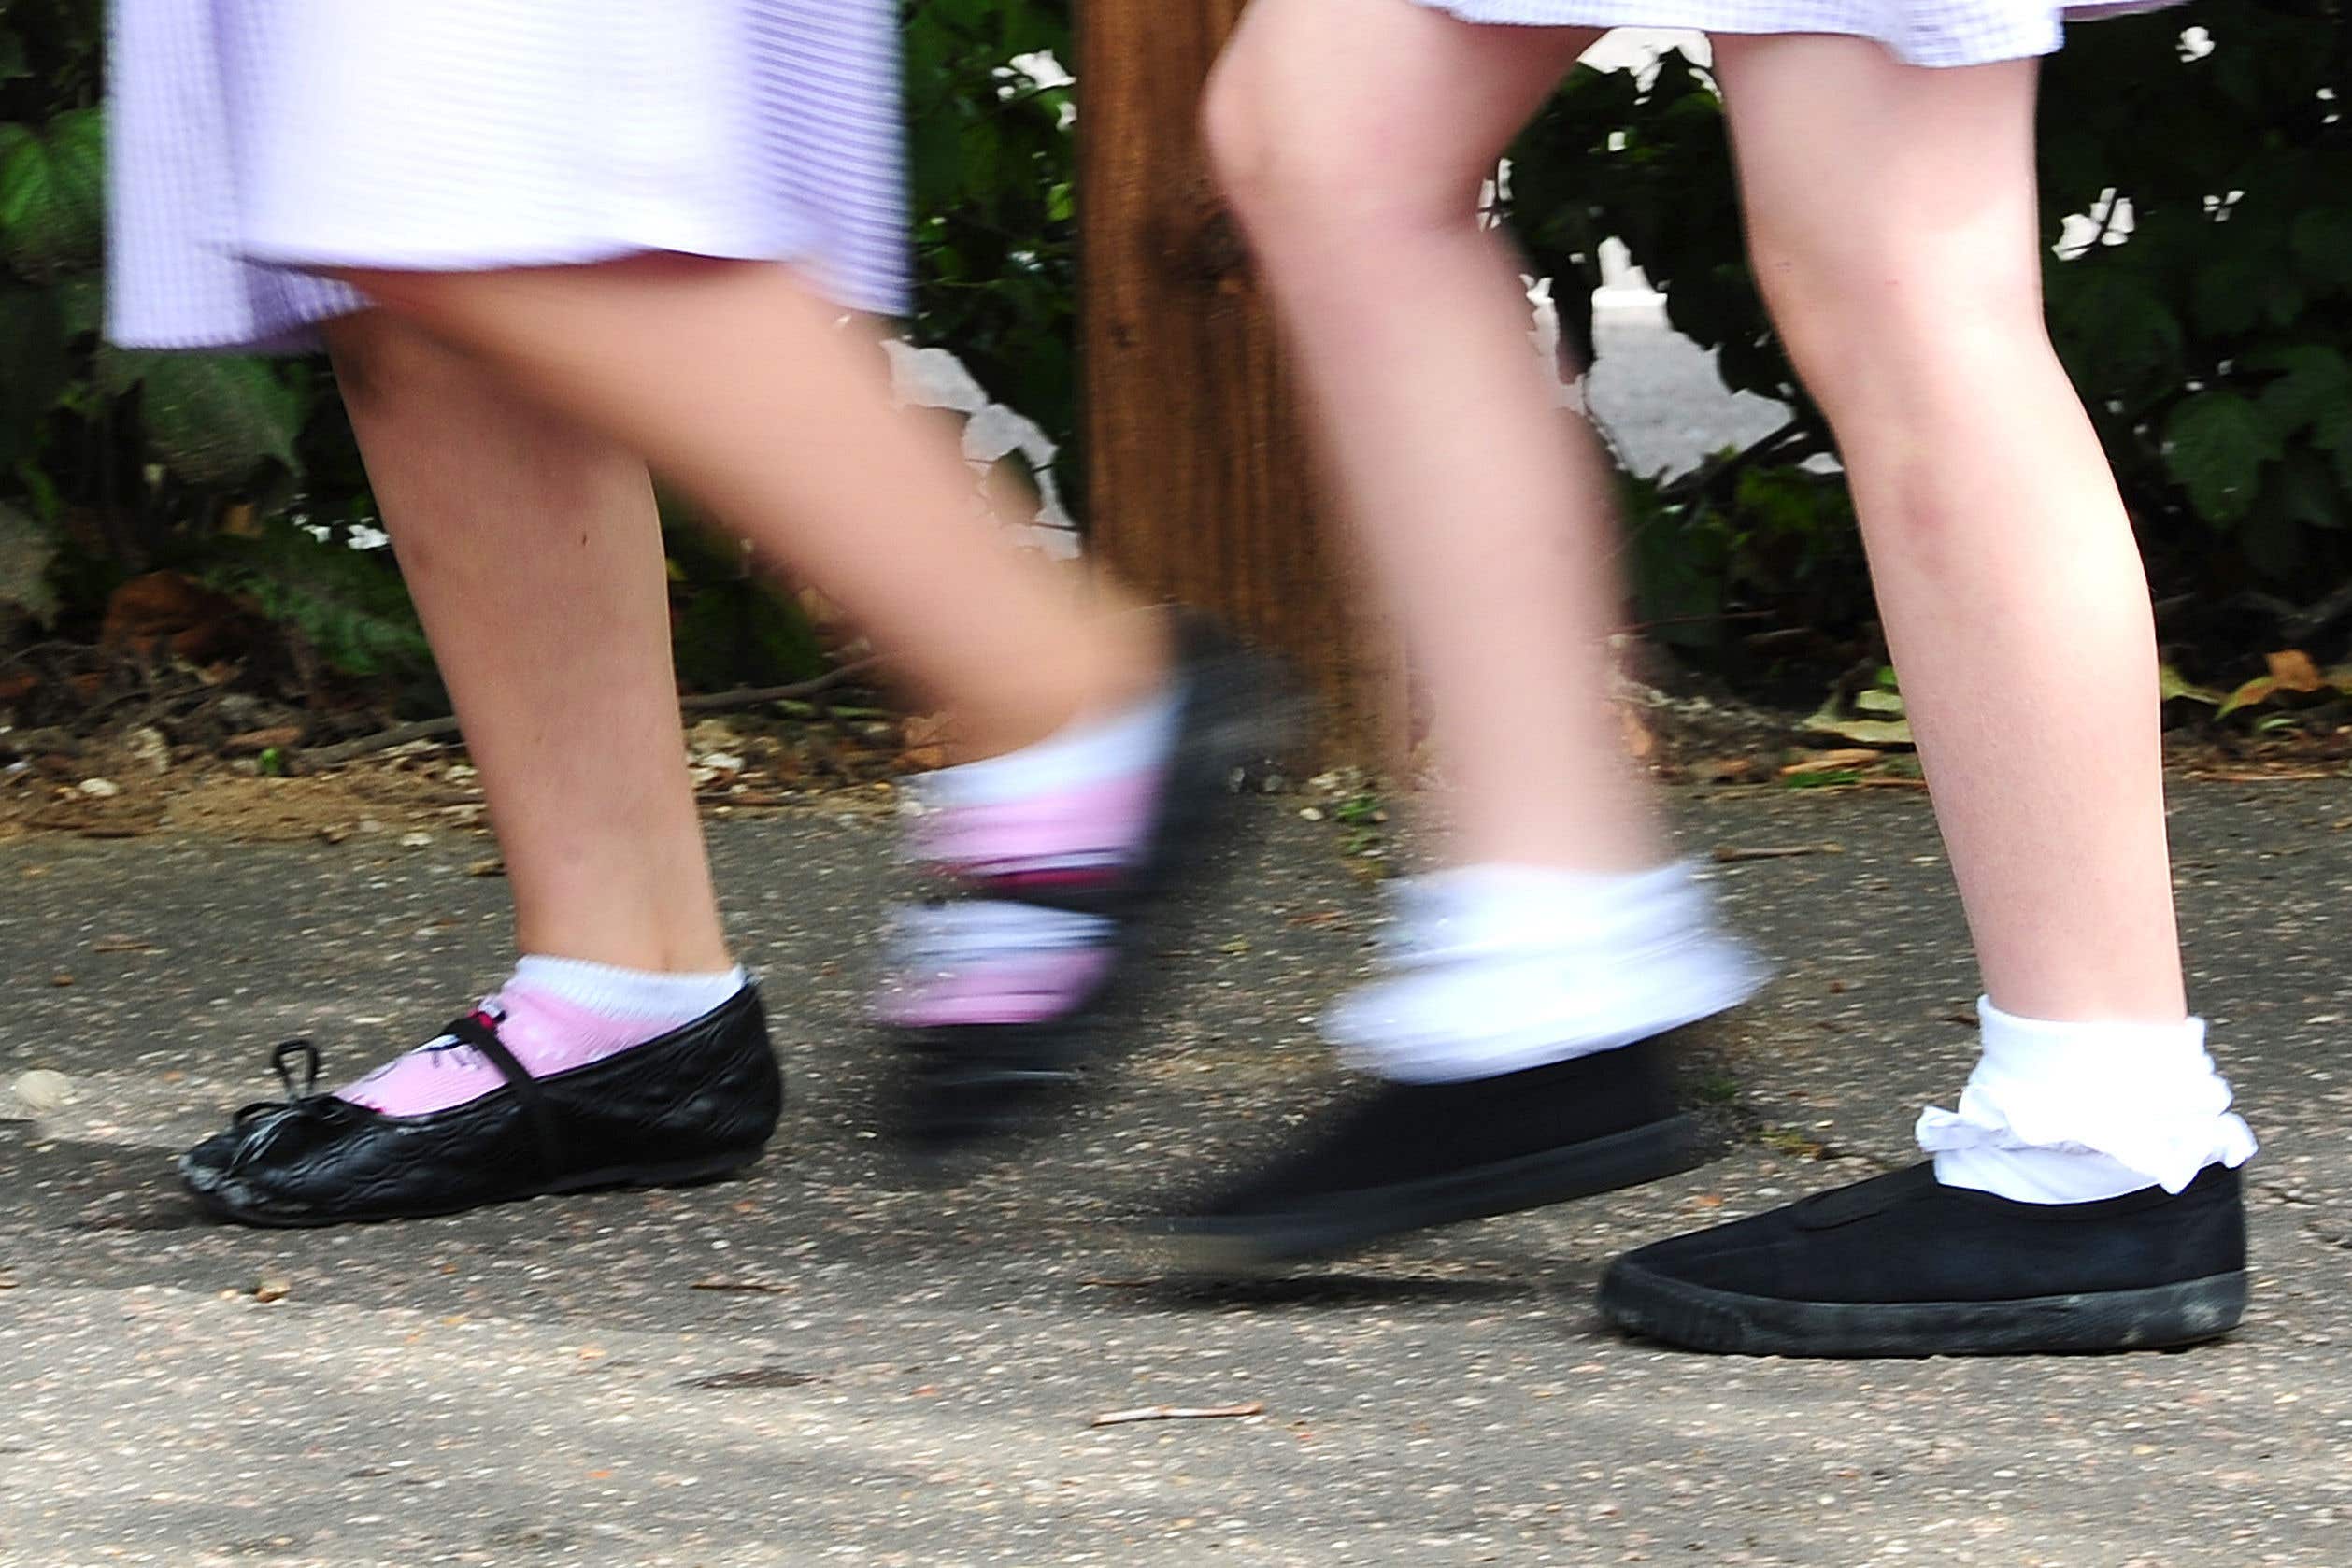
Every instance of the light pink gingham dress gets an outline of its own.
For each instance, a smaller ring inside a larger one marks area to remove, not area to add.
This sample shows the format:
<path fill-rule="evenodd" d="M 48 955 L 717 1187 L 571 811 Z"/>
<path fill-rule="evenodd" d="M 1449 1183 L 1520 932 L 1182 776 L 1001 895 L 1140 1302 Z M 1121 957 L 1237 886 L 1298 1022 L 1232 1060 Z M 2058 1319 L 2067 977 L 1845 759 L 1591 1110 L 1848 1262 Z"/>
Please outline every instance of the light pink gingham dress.
<path fill-rule="evenodd" d="M 2047 54 L 2061 46 L 2064 22 L 2162 8 L 2174 0 L 2080 0 L 2069 5 L 2045 0 L 1417 0 L 1421 4 L 1474 22 L 1598 28 L 1634 27 L 1741 35 L 1808 33 L 1850 36 L 1876 40 L 1905 64 L 1936 67 L 1966 66 Z"/>
<path fill-rule="evenodd" d="M 649 250 L 799 261 L 847 307 L 889 313 L 904 308 L 905 244 L 895 0 L 114 0 L 112 32 L 109 336 L 128 347 L 256 349 L 304 344 L 316 321 L 357 308 L 357 296 L 302 269 L 335 264 L 442 270 L 586 262 Z"/>

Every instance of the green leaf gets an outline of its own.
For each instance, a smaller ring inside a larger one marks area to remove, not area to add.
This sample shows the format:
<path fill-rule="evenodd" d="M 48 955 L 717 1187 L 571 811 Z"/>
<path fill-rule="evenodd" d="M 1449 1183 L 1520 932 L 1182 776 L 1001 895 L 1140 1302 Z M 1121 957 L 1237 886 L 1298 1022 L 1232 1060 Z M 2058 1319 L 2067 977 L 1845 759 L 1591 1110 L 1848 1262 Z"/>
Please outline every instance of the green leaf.
<path fill-rule="evenodd" d="M 2052 329 L 2078 374 L 2088 371 L 2107 384 L 2176 364 L 2184 345 L 2183 325 L 2164 296 L 2148 280 L 2103 251 L 2073 262 L 2053 264 L 2047 275 Z"/>
<path fill-rule="evenodd" d="M 2173 665 L 2166 663 L 2160 667 L 2160 699 L 2165 701 L 2179 699 L 2217 706 L 2224 701 L 2223 694 L 2210 689 L 2188 682 Z"/>
<path fill-rule="evenodd" d="M 140 375 L 141 408 L 149 446 L 155 458 L 186 484 L 228 487 L 247 480 L 265 462 L 276 461 L 290 470 L 300 469 L 293 444 L 301 427 L 300 400 L 269 360 L 184 354 L 148 357 Z"/>
<path fill-rule="evenodd" d="M 53 409 L 71 381 L 73 366 L 54 294 L 50 290 L 0 283 L 0 462 L 12 462 L 29 448 L 40 421 Z"/>
<path fill-rule="evenodd" d="M 2316 424 L 2331 411 L 2352 404 L 2352 363 L 2336 347 L 2313 344 L 2249 355 L 2243 363 L 2249 370 L 2284 372 L 2261 390 L 2260 405 L 2280 435 L 2287 436 Z"/>
<path fill-rule="evenodd" d="M 151 351 L 122 349 L 102 341 L 93 358 L 93 380 L 103 394 L 109 397 L 121 397 L 136 389 L 152 370 L 168 361 L 172 356 Z"/>
<path fill-rule="evenodd" d="M 2166 425 L 2164 455 L 2168 471 L 2187 491 L 2197 512 L 2212 522 L 2230 522 L 2245 516 L 2258 492 L 2262 466 L 2282 455 L 2281 438 L 2254 401 L 2230 391 L 2208 391 L 2176 405 Z"/>
<path fill-rule="evenodd" d="M 2289 229 L 2289 245 L 2298 264 L 2306 275 L 2339 289 L 2352 288 L 2352 206 L 2316 207 L 2298 215 Z"/>
<path fill-rule="evenodd" d="M 2278 690 L 2277 682 L 2273 677 L 2263 677 L 2247 681 L 2231 692 L 2217 706 L 2215 718 L 2225 719 L 2246 708 L 2267 702 Z"/>
<path fill-rule="evenodd" d="M 2221 250 L 2195 274 L 2191 294 L 2193 319 L 2201 330 L 2226 335 L 2248 332 L 2262 319 L 2264 306 L 2275 284 L 2275 267 L 2271 258 L 2254 246 Z M 2217 231 L 2237 225 L 2214 225 Z"/>
<path fill-rule="evenodd" d="M 706 691 L 743 684 L 778 684 L 812 675 L 822 666 L 822 651 L 805 617 L 756 578 L 742 577 L 708 585 L 695 595 L 675 627 L 675 656 L 679 676 L 691 685 Z"/>
<path fill-rule="evenodd" d="M 0 131 L 0 252 L 20 274 L 37 280 L 94 263 L 100 255 L 104 222 L 105 176 L 104 120 L 101 110 L 91 108 L 62 113 L 38 135 L 17 124 Z"/>
<path fill-rule="evenodd" d="M 92 275 L 61 278 L 54 286 L 59 319 L 62 329 L 68 338 L 78 337 L 100 332 L 104 322 L 106 290 L 101 278 Z"/>
<path fill-rule="evenodd" d="M 2352 402 L 2324 410 L 2314 423 L 2313 443 L 2331 453 L 2337 477 L 2347 491 L 2352 489 Z"/>
<path fill-rule="evenodd" d="M 1906 719 L 1874 719 L 1849 717 L 1837 712 L 1833 705 L 1827 705 L 1805 720 L 1800 729 L 1808 735 L 1833 737 L 1870 747 L 1914 744 L 1913 733 Z"/>
<path fill-rule="evenodd" d="M 46 627 L 56 615 L 60 605 L 49 575 L 57 556 L 57 542 L 50 533 L 32 518 L 11 506 L 0 503 L 0 611 L 15 611 Z M 0 614 L 0 627 L 7 626 L 7 617 Z"/>
<path fill-rule="evenodd" d="M 332 669 L 360 677 L 430 668 L 430 654 L 390 551 L 360 551 L 338 542 L 320 540 L 300 527 L 279 520 L 255 538 L 221 537 L 210 543 L 219 562 L 200 576 L 207 586 L 251 599 L 266 618 L 299 628 Z"/>
<path fill-rule="evenodd" d="M 2348 496 L 2319 452 L 2302 446 L 2287 451 L 2282 462 L 2272 470 L 2272 482 L 2265 489 L 2265 502 L 2274 504 L 2283 517 L 2295 525 L 2332 530 L 2345 525 Z M 2291 570 L 2292 561 L 2283 564 Z"/>

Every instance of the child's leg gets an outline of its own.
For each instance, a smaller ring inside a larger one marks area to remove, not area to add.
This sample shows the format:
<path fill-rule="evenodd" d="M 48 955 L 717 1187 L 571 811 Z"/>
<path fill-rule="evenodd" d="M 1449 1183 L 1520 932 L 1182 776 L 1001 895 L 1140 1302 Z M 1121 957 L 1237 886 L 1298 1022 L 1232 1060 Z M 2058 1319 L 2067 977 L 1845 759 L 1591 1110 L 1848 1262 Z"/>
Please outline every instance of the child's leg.
<path fill-rule="evenodd" d="M 979 516 L 972 480 L 953 445 L 891 406 L 878 345 L 781 266 L 649 256 L 597 266 L 474 274 L 365 273 L 351 279 L 413 322 L 492 367 L 523 394 L 641 451 L 784 564 L 836 600 L 877 642 L 923 698 L 953 713 L 969 763 L 926 779 L 912 853 L 969 896 L 905 919 L 888 1018 L 907 1048 L 901 1132 L 927 1145 L 962 1144 L 1030 1117 L 1049 1087 L 1070 1076 L 1106 1003 L 1139 955 L 1123 937 L 1129 921 L 1157 901 L 1230 795 L 1230 769 L 1264 742 L 1247 659 L 1190 632 L 1172 647 L 1167 625 L 1029 551 Z"/>
<path fill-rule="evenodd" d="M 1945 72 L 1901 66 L 1874 44 L 1836 38 L 1719 39 L 1717 67 L 1729 97 L 1756 270 L 1785 343 L 1837 429 L 1893 654 L 1991 997 L 2004 1010 L 2041 1019 L 2178 1022 L 2186 1012 L 2166 846 L 2152 615 L 2142 564 L 2102 448 L 2046 335 L 2032 139 L 2034 61 Z"/>
<path fill-rule="evenodd" d="M 1403 889 L 1400 950 L 1382 979 L 1342 1004 L 1332 1031 L 1386 1081 L 1358 1105 L 1314 1125 L 1297 1147 L 1175 1221 L 1196 1261 L 1210 1267 L 1285 1261 L 1452 1219 L 1498 1213 L 1651 1178 L 1690 1161 L 1690 1127 L 1674 1112 L 1664 1036 L 1739 1001 L 1753 984 L 1749 964 L 1713 931 L 1703 897 L 1669 852 L 1605 701 L 1604 638 L 1620 615 L 1604 463 L 1582 422 L 1557 407 L 1534 352 L 1516 254 L 1476 214 L 1479 181 L 1594 34 L 1586 31 L 1474 26 L 1401 0 L 1257 0 L 1218 70 L 1206 109 L 1211 150 L 1289 327 L 1351 526 L 1401 622 L 1433 700 L 1442 765 L 1455 785 L 1447 871 Z"/>
<path fill-rule="evenodd" d="M 1033 744 L 1079 717 L 1112 711 L 1158 689 L 1167 666 L 1161 627 L 1100 592 L 1083 603 L 1071 576 L 974 519 L 973 484 L 956 451 L 891 407 L 884 362 L 870 326 L 848 321 L 782 266 L 658 256 L 589 266 L 476 273 L 366 272 L 347 277 L 393 312 L 476 355 L 527 396 L 649 459 L 783 565 L 822 589 L 873 636 L 924 701 L 955 712 L 964 746 L 982 756 Z"/>
<path fill-rule="evenodd" d="M 1935 1162 L 1629 1255 L 1604 1280 L 1603 1309 L 1640 1333 L 1702 1348 L 1786 1354 L 1919 1354 L 2165 1347 L 2226 1333 L 2244 1310 L 2245 1229 L 2237 1173 L 2254 1145 L 2185 1009 L 2167 867 L 2150 607 L 2133 541 L 2097 440 L 2046 338 L 2040 312 L 2030 61 L 1943 71 L 1903 66 L 1869 42 L 1790 37 L 1718 40 L 1757 269 L 1786 342 L 1836 427 L 1870 552 L 1887 627 L 1990 993 L 1984 1006 L 1984 1052 L 1958 1114 L 1931 1110 L 1919 1125 Z"/>
<path fill-rule="evenodd" d="M 325 332 L 379 506 L 482 776 L 514 899 L 520 962 L 477 1015 L 320 1102 L 234 1126 L 188 1153 L 181 1171 L 200 1200 L 225 1218 L 278 1222 L 441 1212 L 530 1191 L 592 1169 L 616 1179 L 711 1173 L 753 1160 L 777 1120 L 778 1078 L 763 1029 L 723 940 L 686 767 L 674 684 L 658 521 L 644 463 L 606 442 L 519 400 L 475 363 L 377 311 L 328 322 Z M 552 1135 L 508 1112 L 512 1075 L 592 1074 L 567 1099 L 602 1119 Z M 353 1107 L 405 1119 L 391 1132 Z"/>
<path fill-rule="evenodd" d="M 514 898 L 519 950 L 653 971 L 720 972 L 730 967 L 688 776 L 674 678 L 659 523 L 645 465 L 627 451 L 515 397 L 475 363 L 378 311 L 330 322 L 326 332 L 340 383 L 398 558 L 481 775 Z"/>
<path fill-rule="evenodd" d="M 1352 531 L 1399 620 L 1431 696 L 1442 764 L 1454 786 L 1449 856 L 1461 860 L 1617 872 L 1657 864 L 1666 850 L 1604 700 L 1604 637 L 1620 620 L 1604 463 L 1582 421 L 1557 407 L 1528 338 L 1529 314 L 1518 257 L 1506 237 L 1478 223 L 1477 192 L 1509 143 L 1596 34 L 1580 30 L 1474 26 L 1399 0 L 1255 0 L 1216 72 L 1205 110 L 1211 155 L 1283 315 Z"/>

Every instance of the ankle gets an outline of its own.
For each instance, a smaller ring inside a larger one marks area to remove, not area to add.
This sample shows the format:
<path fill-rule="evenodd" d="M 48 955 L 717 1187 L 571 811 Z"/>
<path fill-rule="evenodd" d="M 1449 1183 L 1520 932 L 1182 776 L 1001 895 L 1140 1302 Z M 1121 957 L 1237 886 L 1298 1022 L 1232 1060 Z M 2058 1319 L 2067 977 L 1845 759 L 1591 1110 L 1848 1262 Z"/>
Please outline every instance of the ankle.
<path fill-rule="evenodd" d="M 737 963 L 723 935 L 717 929 L 694 930 L 688 927 L 589 931 L 518 920 L 517 953 L 656 975 L 709 976 L 733 969 Z"/>
<path fill-rule="evenodd" d="M 1167 691 L 1176 663 L 1173 633 L 1167 614 L 1124 609 L 1090 617 L 1072 655 L 1031 675 L 1011 704 L 996 708 L 973 707 L 956 715 L 949 754 L 957 763 L 991 759 L 1043 743 L 1071 729 L 1120 715 Z"/>
<path fill-rule="evenodd" d="M 1986 997 L 1979 1002 L 1983 1048 L 1955 1113 L 1931 1105 L 1918 1118 L 1917 1140 L 1934 1160 L 1939 1181 L 2029 1203 L 2065 1204 L 2097 1201 L 2157 1185 L 2177 1193 L 2211 1164 L 2242 1165 L 2257 1149 L 2251 1131 L 2231 1109 L 2232 1093 L 2205 1048 L 2205 1024 L 2200 1018 L 2162 1023 L 2044 1020 L 2005 1013 Z"/>

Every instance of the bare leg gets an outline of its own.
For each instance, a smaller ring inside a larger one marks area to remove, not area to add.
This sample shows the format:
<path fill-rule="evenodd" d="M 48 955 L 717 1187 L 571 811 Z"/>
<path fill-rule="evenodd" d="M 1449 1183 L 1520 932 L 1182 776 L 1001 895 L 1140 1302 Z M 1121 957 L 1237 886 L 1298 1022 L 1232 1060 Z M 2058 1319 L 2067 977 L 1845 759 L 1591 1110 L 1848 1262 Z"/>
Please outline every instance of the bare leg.
<path fill-rule="evenodd" d="M 625 451 L 519 399 L 473 363 L 377 311 L 330 323 L 326 334 L 377 496 L 482 777 L 514 895 L 520 950 L 652 971 L 715 972 L 730 967 L 686 769 L 674 680 L 659 526 L 646 467 Z"/>
<path fill-rule="evenodd" d="M 1443 763 L 1456 786 L 1450 855 L 1459 860 L 1612 872 L 1658 863 L 1666 851 L 1605 702 L 1604 639 L 1620 617 L 1603 460 L 1582 422 L 1557 409 L 1527 338 L 1527 309 L 1517 256 L 1502 235 L 1479 229 L 1475 205 L 1482 178 L 1595 34 L 1577 30 L 1474 26 L 1399 0 L 1256 0 L 1219 67 L 1205 109 L 1212 153 L 1285 318 L 1354 531 L 1403 626 L 1431 694 Z"/>
<path fill-rule="evenodd" d="M 1878 599 L 1990 995 L 2004 1011 L 2044 1019 L 2179 1020 L 2186 1007 L 2167 856 L 2151 609 L 2143 567 L 2103 450 L 2045 335 L 2031 131 L 2036 64 L 2030 60 L 1949 72 L 1903 66 L 1867 41 L 1817 37 L 1719 38 L 1717 64 L 1729 97 L 1756 266 L 1784 340 L 1836 427 L 1873 565 Z"/>
<path fill-rule="evenodd" d="M 1171 1221 L 1172 1233 L 1206 1267 L 1282 1263 L 1452 1219 L 1505 1213 L 1657 1177 L 1689 1163 L 1688 1133 L 1663 1065 L 1678 1029 L 1737 1005 L 1753 988 L 1752 965 L 1714 930 L 1703 892 L 1675 864 L 1605 699 L 1605 637 L 1621 613 L 1604 466 L 1589 429 L 1558 408 L 1530 343 L 1518 258 L 1475 210 L 1480 179 L 1594 35 L 1565 29 L 1473 26 L 1402 0 L 1255 0 L 1213 83 L 1207 112 L 1211 148 L 1289 326 L 1351 522 L 1427 677 L 1444 764 L 1456 787 L 1447 870 L 1406 884 L 1398 908 L 1407 953 L 1326 1017 L 1326 1031 L 1380 1086 L 1335 1109 L 1289 1151 Z"/>
<path fill-rule="evenodd" d="M 835 600 L 888 650 L 921 698 L 956 713 L 965 744 L 978 755 L 1019 748 L 1156 688 L 1165 665 L 1162 630 L 1101 595 L 1083 605 L 1067 575 L 973 519 L 973 487 L 957 453 L 892 409 L 874 331 L 841 315 L 782 266 L 659 256 L 589 266 L 461 274 L 365 272 L 346 275 L 392 311 L 475 355 L 531 398 L 648 457 L 771 555 Z"/>

